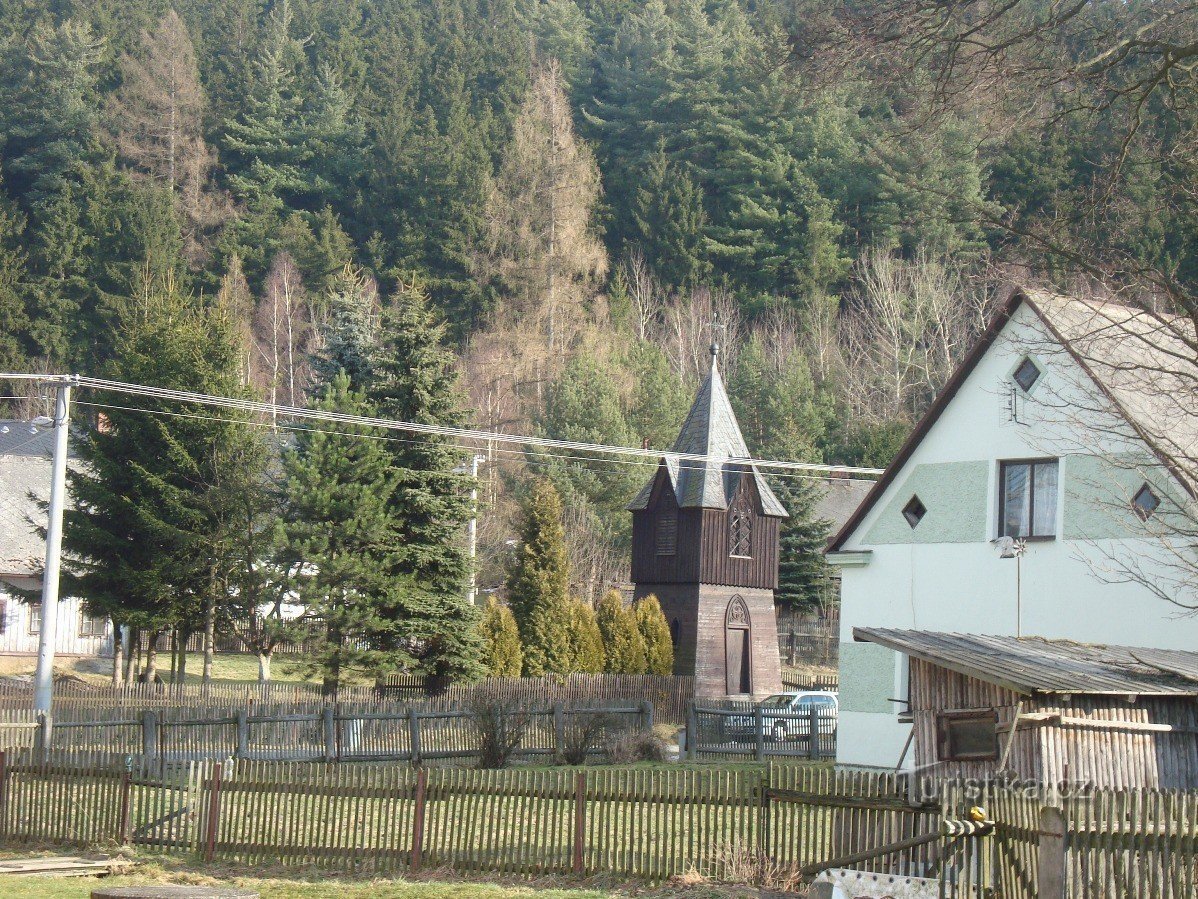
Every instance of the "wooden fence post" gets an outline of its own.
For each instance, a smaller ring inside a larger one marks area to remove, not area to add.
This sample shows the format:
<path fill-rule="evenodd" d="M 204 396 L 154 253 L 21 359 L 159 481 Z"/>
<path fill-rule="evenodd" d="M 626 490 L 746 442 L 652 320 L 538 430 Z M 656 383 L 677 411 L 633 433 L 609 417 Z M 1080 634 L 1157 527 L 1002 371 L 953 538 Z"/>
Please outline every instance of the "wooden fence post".
<path fill-rule="evenodd" d="M 132 774 L 132 759 L 127 757 L 125 770 L 122 774 L 120 793 L 120 806 L 118 828 L 118 839 L 121 845 L 128 845 L 131 838 L 130 830 L 131 822 L 131 813 L 130 798 Z"/>
<path fill-rule="evenodd" d="M 586 774 L 579 770 L 575 775 L 575 804 L 572 869 L 574 874 L 579 875 L 583 874 L 584 868 L 586 795 Z"/>
<path fill-rule="evenodd" d="M 695 760 L 697 757 L 697 747 L 699 735 L 698 720 L 698 716 L 693 699 L 687 706 L 686 743 L 686 751 L 688 760 Z"/>
<path fill-rule="evenodd" d="M 248 713 L 246 709 L 241 709 L 236 712 L 237 744 L 234 756 L 236 758 L 247 758 L 249 753 L 249 734 Z"/>
<path fill-rule="evenodd" d="M 564 710 L 561 702 L 555 702 L 552 706 L 552 713 L 554 737 L 554 746 L 555 752 L 559 755 L 563 752 L 565 741 Z"/>
<path fill-rule="evenodd" d="M 146 762 L 152 762 L 158 755 L 158 725 L 157 714 L 153 711 L 148 709 L 143 711 L 141 716 L 142 736 L 143 757 Z"/>
<path fill-rule="evenodd" d="M 764 761 L 765 757 L 765 726 L 763 705 L 757 704 L 754 710 L 755 742 L 755 757 L 758 762 Z"/>
<path fill-rule="evenodd" d="M 335 761 L 337 757 L 336 724 L 333 706 L 326 704 L 322 713 L 323 729 L 325 749 L 324 748 L 325 761 L 330 762 Z"/>
<path fill-rule="evenodd" d="M 420 716 L 418 712 L 414 709 L 409 709 L 410 761 L 412 765 L 419 765 L 421 762 L 421 749 Z"/>
<path fill-rule="evenodd" d="M 410 869 L 415 872 L 420 870 L 422 862 L 428 769 L 422 767 L 417 770 L 414 800 L 412 843 Z"/>
<path fill-rule="evenodd" d="M 212 774 L 209 783 L 209 800 L 206 824 L 205 847 L 205 860 L 210 862 L 214 858 L 217 835 L 220 804 L 220 788 L 222 776 L 223 763 L 218 762 L 213 765 Z"/>
<path fill-rule="evenodd" d="M 9 777 L 8 752 L 0 749 L 0 834 L 7 834 L 7 817 L 9 786 Z"/>
<path fill-rule="evenodd" d="M 809 750 L 808 754 L 810 759 L 818 759 L 821 757 L 820 732 L 820 716 L 819 707 L 813 704 L 809 708 Z"/>
<path fill-rule="evenodd" d="M 1039 823 L 1038 872 L 1038 899 L 1066 899 L 1065 852 L 1066 823 L 1062 808 L 1048 806 L 1041 809 Z"/>
<path fill-rule="evenodd" d="M 654 726 L 654 707 L 651 700 L 646 699 L 641 701 L 639 708 L 640 729 L 646 731 L 651 730 Z"/>

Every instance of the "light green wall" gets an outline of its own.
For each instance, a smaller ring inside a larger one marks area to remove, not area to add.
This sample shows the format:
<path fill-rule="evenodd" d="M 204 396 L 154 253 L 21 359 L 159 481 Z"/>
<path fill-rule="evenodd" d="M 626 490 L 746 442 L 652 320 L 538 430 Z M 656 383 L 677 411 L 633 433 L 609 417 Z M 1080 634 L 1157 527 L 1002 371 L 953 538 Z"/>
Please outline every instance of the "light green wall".
<path fill-rule="evenodd" d="M 893 650 L 871 643 L 845 642 L 839 646 L 839 702 L 841 710 L 851 712 L 885 713 L 896 711 L 896 705 L 888 701 L 894 692 L 896 665 L 896 655 Z"/>
<path fill-rule="evenodd" d="M 864 538 L 864 544 L 965 543 L 984 541 L 988 536 L 986 516 L 990 464 L 986 460 L 919 465 L 914 467 Z M 913 494 L 917 494 L 928 511 L 917 527 L 912 529 L 901 513 Z"/>
<path fill-rule="evenodd" d="M 1151 536 L 1157 531 L 1140 520 L 1131 509 L 1131 501 L 1146 480 L 1163 503 L 1156 514 L 1160 521 L 1179 513 L 1181 498 L 1175 481 L 1162 466 L 1150 457 L 1126 455 L 1111 457 L 1072 455 L 1067 458 L 1064 468 L 1063 501 L 1063 538 L 1075 540 L 1117 539 Z"/>

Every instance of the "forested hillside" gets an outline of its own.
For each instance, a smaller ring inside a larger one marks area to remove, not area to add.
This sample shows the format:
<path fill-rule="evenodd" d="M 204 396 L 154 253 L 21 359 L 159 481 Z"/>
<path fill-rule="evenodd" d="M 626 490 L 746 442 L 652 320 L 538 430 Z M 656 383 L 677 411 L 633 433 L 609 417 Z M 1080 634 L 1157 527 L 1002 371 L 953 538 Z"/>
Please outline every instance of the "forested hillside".
<path fill-rule="evenodd" d="M 1028 279 L 1175 301 L 1191 296 L 1195 231 L 1192 56 L 1196 16 L 1190 3 L 1077 3 L 963 4 L 773 0 L 2 0 L 0 10 L 0 367 L 154 377 L 144 354 L 194 320 L 227 336 L 232 372 L 187 375 L 201 342 L 177 353 L 175 376 L 195 388 L 240 389 L 284 403 L 317 402 L 342 366 L 353 369 L 355 330 L 390 327 L 390 384 L 403 377 L 411 353 L 451 349 L 462 396 L 425 407 L 418 377 L 388 398 L 375 375 L 339 385 L 340 396 L 404 415 L 595 442 L 665 447 L 672 439 L 706 362 L 714 315 L 721 318 L 727 379 L 751 448 L 763 457 L 884 465 L 1008 283 Z M 549 474 L 563 496 L 576 591 L 596 598 L 624 564 L 625 504 L 647 472 L 640 466 L 532 455 L 498 455 L 484 471 L 483 585 L 496 583 L 527 474 Z M 807 493 L 793 481 L 785 491 L 804 522 Z M 814 527 L 791 538 L 808 547 L 819 542 Z"/>

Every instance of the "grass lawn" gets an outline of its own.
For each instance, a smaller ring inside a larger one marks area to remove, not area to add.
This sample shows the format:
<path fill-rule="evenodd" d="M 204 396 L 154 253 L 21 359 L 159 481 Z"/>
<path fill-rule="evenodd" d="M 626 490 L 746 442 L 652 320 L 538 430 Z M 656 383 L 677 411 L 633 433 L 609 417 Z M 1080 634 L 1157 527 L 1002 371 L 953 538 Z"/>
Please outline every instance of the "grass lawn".
<path fill-rule="evenodd" d="M 217 654 L 214 659 L 214 683 L 258 683 L 258 660 L 253 654 Z M 109 684 L 111 676 L 111 659 L 88 657 L 74 658 L 58 657 L 55 667 L 56 674 L 76 677 L 95 684 Z M 288 660 L 288 656 L 275 656 L 271 671 L 272 681 L 283 683 L 305 682 L 318 683 L 318 679 L 304 678 Z M 0 675 L 32 675 L 36 664 L 35 656 L 5 656 L 0 658 Z M 200 683 L 203 663 L 202 654 L 188 654 L 186 666 L 186 683 Z M 170 653 L 159 653 L 159 669 L 162 679 L 170 681 Z"/>
<path fill-rule="evenodd" d="M 0 884 L 5 899 L 86 899 L 97 886 L 129 886 L 162 883 L 230 886 L 258 891 L 262 899 L 634 899 L 679 899 L 684 895 L 689 899 L 747 899 L 758 894 L 753 888 L 690 882 L 664 886 L 652 889 L 634 886 L 563 887 L 559 881 L 524 883 L 495 883 L 454 879 L 451 873 L 443 880 L 390 880 L 337 878 L 323 874 L 276 876 L 277 870 L 240 870 L 200 864 L 193 868 L 164 863 L 144 865 L 133 875 L 103 878 L 86 877 L 66 878 L 3 875 Z"/>
<path fill-rule="evenodd" d="M 257 890 L 262 899 L 399 899 L 520 899 L 524 897 L 542 899 L 607 899 L 611 893 L 589 890 L 535 890 L 529 887 L 508 887 L 490 884 L 466 883 L 419 883 L 400 881 L 340 881 L 333 878 L 309 881 L 273 879 L 237 878 L 228 885 Z M 138 885 L 165 881 L 160 877 L 66 878 L 4 876 L 3 884 L 6 899 L 23 899 L 35 897 L 50 899 L 86 899 L 96 886 Z M 174 880 L 180 883 L 212 883 L 210 879 L 182 878 Z"/>

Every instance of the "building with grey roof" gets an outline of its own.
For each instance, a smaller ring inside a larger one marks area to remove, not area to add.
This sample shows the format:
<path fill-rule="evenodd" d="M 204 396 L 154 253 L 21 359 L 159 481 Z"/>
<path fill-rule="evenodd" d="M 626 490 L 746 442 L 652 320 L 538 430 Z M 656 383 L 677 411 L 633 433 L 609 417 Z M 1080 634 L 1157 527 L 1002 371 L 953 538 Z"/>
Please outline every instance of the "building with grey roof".
<path fill-rule="evenodd" d="M 45 556 L 44 540 L 38 532 L 46 520 L 42 504 L 48 501 L 53 450 L 53 431 L 24 421 L 0 420 L 0 654 L 36 654 L 40 630 L 40 607 L 25 601 L 28 596 L 36 597 L 40 589 Z M 56 652 L 65 655 L 111 655 L 111 626 L 106 618 L 88 615 L 79 598 L 65 597 L 60 601 Z"/>

